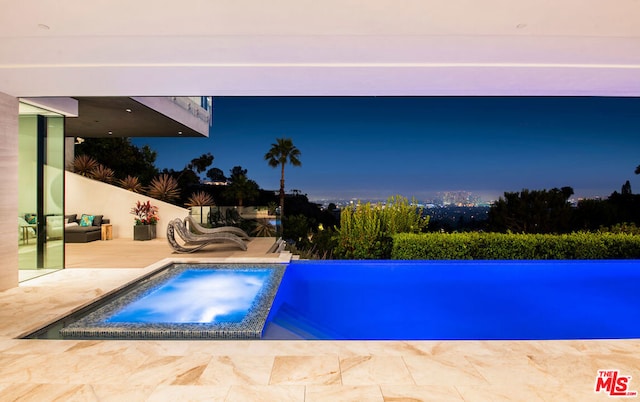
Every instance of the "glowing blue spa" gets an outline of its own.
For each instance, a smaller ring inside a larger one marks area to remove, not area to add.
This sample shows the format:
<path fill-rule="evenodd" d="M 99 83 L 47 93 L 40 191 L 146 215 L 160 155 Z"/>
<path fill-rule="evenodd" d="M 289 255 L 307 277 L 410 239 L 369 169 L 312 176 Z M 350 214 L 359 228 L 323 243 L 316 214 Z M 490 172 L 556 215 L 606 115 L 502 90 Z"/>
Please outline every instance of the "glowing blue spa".
<path fill-rule="evenodd" d="M 270 272 L 266 269 L 244 270 L 200 270 L 190 269 L 182 272 L 161 285 L 148 294 L 132 302 L 112 316 L 106 319 L 105 323 L 209 323 L 240 322 L 250 309 L 256 296 L 262 287 Z"/>
<path fill-rule="evenodd" d="M 284 271 L 284 265 L 228 265 L 174 264 L 120 292 L 76 320 L 63 326 L 59 331 L 62 338 L 188 339 L 213 338 L 218 339 L 259 338 L 276 291 Z"/>

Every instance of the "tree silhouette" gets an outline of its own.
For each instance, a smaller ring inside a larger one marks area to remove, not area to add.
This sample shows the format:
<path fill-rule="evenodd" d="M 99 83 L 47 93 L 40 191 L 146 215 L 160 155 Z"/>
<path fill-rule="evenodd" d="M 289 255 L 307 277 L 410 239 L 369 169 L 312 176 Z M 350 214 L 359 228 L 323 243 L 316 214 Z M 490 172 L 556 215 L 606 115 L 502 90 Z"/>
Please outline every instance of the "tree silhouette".
<path fill-rule="evenodd" d="M 265 159 L 271 167 L 276 168 L 279 166 L 281 167 L 280 192 L 280 215 L 282 220 L 284 214 L 285 184 L 285 165 L 289 163 L 294 166 L 300 166 L 301 164 L 299 157 L 302 153 L 295 146 L 290 138 L 279 138 L 271 145 L 271 149 L 265 154 Z"/>
<path fill-rule="evenodd" d="M 236 180 L 239 178 L 243 177 L 247 177 L 248 170 L 244 169 L 240 166 L 234 166 L 230 171 L 230 175 L 229 180 L 232 181 Z"/>
<path fill-rule="evenodd" d="M 211 168 L 206 172 L 206 176 L 214 182 L 226 182 L 227 179 L 222 170 L 218 168 Z"/>
<path fill-rule="evenodd" d="M 236 175 L 227 187 L 226 192 L 233 198 L 237 200 L 237 206 L 242 207 L 245 200 L 251 200 L 255 198 L 259 193 L 259 186 L 255 181 L 248 179 L 246 175 Z"/>
<path fill-rule="evenodd" d="M 152 179 L 158 174 L 158 170 L 155 166 L 155 162 L 157 153 L 146 145 L 140 148 L 131 143 L 130 138 L 121 138 L 86 138 L 83 143 L 75 147 L 75 155 L 88 155 L 104 166 L 108 167 L 114 171 L 115 178 L 119 179 L 123 179 L 129 176 L 138 177 L 140 182 L 144 185 L 149 184 Z"/>
<path fill-rule="evenodd" d="M 215 157 L 210 153 L 206 153 L 197 158 L 192 159 L 190 163 L 187 166 L 188 169 L 192 170 L 198 174 L 199 174 L 207 170 L 207 169 L 212 163 Z"/>
<path fill-rule="evenodd" d="M 507 192 L 489 209 L 489 223 L 492 229 L 500 232 L 533 233 L 565 233 L 571 231 L 572 209 L 567 199 L 574 193 L 572 187 L 562 187 L 562 189 L 554 188 L 550 190 L 532 190 L 524 189 L 520 192 Z"/>

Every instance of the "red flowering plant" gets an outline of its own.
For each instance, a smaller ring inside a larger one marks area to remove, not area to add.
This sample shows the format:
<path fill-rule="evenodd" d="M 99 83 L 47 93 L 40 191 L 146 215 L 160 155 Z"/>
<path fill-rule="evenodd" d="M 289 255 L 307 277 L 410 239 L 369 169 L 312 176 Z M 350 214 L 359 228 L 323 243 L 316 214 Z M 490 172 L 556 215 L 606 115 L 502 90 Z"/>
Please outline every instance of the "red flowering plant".
<path fill-rule="evenodd" d="M 151 205 L 150 201 L 142 202 L 138 201 L 135 206 L 131 209 L 130 213 L 135 215 L 135 225 L 156 225 L 159 219 L 158 214 L 158 207 Z"/>

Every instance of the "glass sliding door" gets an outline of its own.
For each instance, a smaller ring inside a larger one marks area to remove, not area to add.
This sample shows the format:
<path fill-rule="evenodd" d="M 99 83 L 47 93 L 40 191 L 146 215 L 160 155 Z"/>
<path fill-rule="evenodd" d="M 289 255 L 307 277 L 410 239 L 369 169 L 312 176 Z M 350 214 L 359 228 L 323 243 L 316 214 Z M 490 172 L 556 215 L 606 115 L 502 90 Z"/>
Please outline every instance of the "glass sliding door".
<path fill-rule="evenodd" d="M 20 104 L 19 131 L 19 147 L 18 234 L 20 281 L 64 268 L 64 245 L 63 241 L 64 219 L 64 116 L 31 106 Z"/>

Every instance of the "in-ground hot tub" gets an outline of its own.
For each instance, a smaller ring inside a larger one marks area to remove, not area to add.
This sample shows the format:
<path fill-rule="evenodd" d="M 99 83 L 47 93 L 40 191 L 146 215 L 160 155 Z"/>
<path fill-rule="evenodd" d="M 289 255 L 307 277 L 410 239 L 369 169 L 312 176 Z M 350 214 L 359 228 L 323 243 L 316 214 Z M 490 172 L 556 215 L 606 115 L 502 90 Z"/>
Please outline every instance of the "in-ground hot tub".
<path fill-rule="evenodd" d="M 173 264 L 140 280 L 124 289 L 49 327 L 34 333 L 28 338 L 97 339 L 245 339 L 260 338 L 270 308 L 285 268 L 282 264 Z"/>

